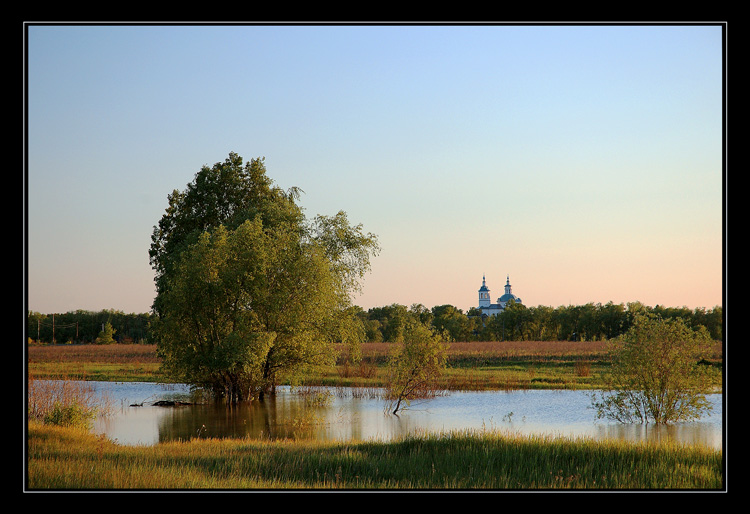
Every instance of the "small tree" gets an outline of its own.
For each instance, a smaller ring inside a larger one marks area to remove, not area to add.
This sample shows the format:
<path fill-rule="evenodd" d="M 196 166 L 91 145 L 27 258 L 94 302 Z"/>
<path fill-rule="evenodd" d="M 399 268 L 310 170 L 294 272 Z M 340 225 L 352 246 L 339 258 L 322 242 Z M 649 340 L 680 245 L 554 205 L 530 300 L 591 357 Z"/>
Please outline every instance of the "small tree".
<path fill-rule="evenodd" d="M 98 334 L 96 341 L 97 344 L 112 344 L 116 342 L 113 337 L 116 330 L 112 326 L 109 321 L 104 324 L 103 330 Z"/>
<path fill-rule="evenodd" d="M 710 378 L 707 367 L 699 363 L 712 344 L 706 330 L 702 327 L 696 331 L 689 329 L 681 319 L 662 319 L 650 314 L 643 314 L 635 317 L 632 326 L 623 336 L 612 342 L 609 350 L 612 361 L 611 373 L 607 378 L 607 386 L 601 394 L 592 396 L 592 403 L 597 412 L 597 418 L 607 418 L 626 423 L 666 423 L 699 419 L 705 413 L 710 412 L 711 406 L 704 395 L 710 390 Z"/>
<path fill-rule="evenodd" d="M 395 349 L 389 358 L 389 380 L 386 389 L 388 401 L 387 409 L 395 414 L 409 405 L 411 400 L 434 397 L 437 390 L 438 380 L 445 369 L 447 345 L 443 343 L 440 335 L 424 325 L 415 321 L 410 321 L 405 328 L 403 342 L 395 344 Z"/>

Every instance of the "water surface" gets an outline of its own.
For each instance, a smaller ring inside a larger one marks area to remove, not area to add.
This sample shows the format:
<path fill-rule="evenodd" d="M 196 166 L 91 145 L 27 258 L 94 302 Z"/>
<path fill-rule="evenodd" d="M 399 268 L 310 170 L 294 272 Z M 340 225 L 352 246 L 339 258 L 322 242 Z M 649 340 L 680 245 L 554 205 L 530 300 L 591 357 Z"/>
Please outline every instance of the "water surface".
<path fill-rule="evenodd" d="M 165 385 L 150 383 L 91 382 L 95 389 L 108 398 L 113 408 L 111 416 L 97 418 L 94 430 L 122 444 L 135 445 L 150 445 L 169 440 L 188 440 L 195 437 L 310 438 L 328 440 L 389 440 L 411 434 L 457 430 L 500 430 L 524 434 L 640 440 L 649 439 L 671 439 L 686 443 L 722 448 L 722 394 L 707 396 L 714 406 L 712 413 L 699 421 L 663 426 L 615 423 L 596 419 L 588 392 L 561 390 L 452 392 L 433 399 L 413 404 L 397 416 L 384 412 L 385 402 L 377 398 L 357 398 L 346 389 L 328 396 L 330 400 L 325 406 L 312 405 L 287 387 L 281 387 L 275 396 L 264 401 L 231 407 L 213 404 L 168 407 L 154 406 L 153 401 L 176 398 L 188 399 L 189 389 L 186 385 Z"/>

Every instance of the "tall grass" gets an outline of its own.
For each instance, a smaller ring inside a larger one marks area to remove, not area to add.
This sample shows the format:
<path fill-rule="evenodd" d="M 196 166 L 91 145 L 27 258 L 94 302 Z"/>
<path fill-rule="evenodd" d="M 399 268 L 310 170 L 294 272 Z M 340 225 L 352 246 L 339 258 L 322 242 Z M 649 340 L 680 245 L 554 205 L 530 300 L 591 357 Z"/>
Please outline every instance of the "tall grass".
<path fill-rule="evenodd" d="M 151 446 L 120 446 L 99 436 L 63 428 L 32 423 L 29 429 L 28 458 L 28 489 L 390 489 L 502 490 L 611 489 L 648 490 L 719 489 L 723 487 L 722 452 L 698 446 L 522 436 L 497 432 L 459 432 L 408 437 L 391 443 L 375 441 L 348 442 L 228 440 L 197 439 L 186 442 L 172 442 Z"/>
<path fill-rule="evenodd" d="M 97 394 L 91 386 L 83 382 L 64 380 L 38 380 L 30 376 L 27 381 L 27 420 L 49 424 L 82 428 L 87 428 L 97 414 L 107 414 L 111 406 L 107 398 Z"/>

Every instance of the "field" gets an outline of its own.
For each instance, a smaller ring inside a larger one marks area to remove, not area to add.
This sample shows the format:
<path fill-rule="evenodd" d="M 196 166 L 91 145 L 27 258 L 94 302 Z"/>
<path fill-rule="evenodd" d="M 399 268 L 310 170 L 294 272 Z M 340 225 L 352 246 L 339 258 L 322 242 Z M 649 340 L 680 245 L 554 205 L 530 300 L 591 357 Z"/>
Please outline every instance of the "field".
<path fill-rule="evenodd" d="M 491 389 L 591 388 L 596 386 L 598 378 L 608 366 L 605 342 L 575 342 L 509 341 L 505 342 L 462 342 L 450 344 L 448 351 L 448 364 L 442 385 L 446 389 L 476 390 Z M 363 346 L 363 362 L 358 368 L 350 369 L 344 364 L 339 363 L 335 373 L 322 374 L 320 380 L 329 385 L 381 385 L 385 377 L 383 372 L 391 344 L 385 343 L 368 343 Z"/>
<path fill-rule="evenodd" d="M 601 385 L 601 375 L 607 369 L 606 342 L 534 341 L 508 341 L 504 342 L 462 342 L 450 344 L 448 352 L 448 367 L 441 386 L 446 389 L 478 390 L 487 389 L 592 389 Z M 28 346 L 28 373 L 35 378 L 128 381 L 167 381 L 159 370 L 160 361 L 154 345 L 116 345 L 82 345 Z M 322 369 L 308 379 L 308 385 L 376 387 L 382 385 L 385 379 L 385 367 L 391 343 L 365 343 L 362 347 L 362 362 L 352 363 L 342 356 L 334 368 Z M 720 369 L 722 358 L 721 346 L 718 342 L 710 361 Z M 717 372 L 717 386 L 721 385 Z"/>
<path fill-rule="evenodd" d="M 495 342 L 483 343 L 451 343 L 448 353 L 448 367 L 442 386 L 447 389 L 477 390 L 482 389 L 550 388 L 590 388 L 596 386 L 596 378 L 607 365 L 603 342 Z M 158 371 L 160 362 L 154 345 L 64 345 L 28 347 L 28 371 L 33 378 L 127 381 L 163 381 L 167 379 Z M 392 345 L 388 343 L 365 343 L 362 348 L 362 362 L 352 363 L 341 357 L 335 368 L 322 369 L 308 379 L 308 384 L 323 385 L 375 387 L 383 384 L 388 353 Z"/>
<path fill-rule="evenodd" d="M 159 372 L 160 360 L 156 353 L 156 345 L 114 344 L 111 345 L 28 345 L 27 350 L 28 374 L 38 379 L 62 379 L 120 381 L 160 381 L 165 379 Z"/>

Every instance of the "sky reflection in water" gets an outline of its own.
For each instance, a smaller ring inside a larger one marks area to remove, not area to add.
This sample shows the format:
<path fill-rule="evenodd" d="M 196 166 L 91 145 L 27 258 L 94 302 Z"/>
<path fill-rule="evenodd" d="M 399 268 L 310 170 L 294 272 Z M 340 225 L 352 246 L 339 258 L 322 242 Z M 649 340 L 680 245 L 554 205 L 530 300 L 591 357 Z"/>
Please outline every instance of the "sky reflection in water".
<path fill-rule="evenodd" d="M 310 406 L 297 394 L 282 386 L 274 399 L 231 408 L 221 405 L 205 405 L 170 407 L 152 406 L 153 401 L 188 395 L 189 387 L 182 385 L 164 385 L 149 383 L 101 383 L 93 383 L 109 401 L 114 411 L 109 417 L 97 419 L 94 430 L 122 444 L 155 444 L 162 441 L 191 439 L 195 437 L 312 438 L 345 440 L 388 439 L 426 431 L 435 432 L 455 430 L 497 430 L 531 434 L 577 437 L 643 439 L 673 439 L 692 444 L 703 444 L 717 448 L 722 448 L 722 395 L 709 395 L 715 409 L 698 422 L 676 424 L 665 427 L 650 425 L 624 425 L 596 419 L 588 392 L 560 390 L 526 391 L 455 392 L 427 401 L 413 403 L 409 409 L 396 416 L 384 413 L 385 402 L 379 399 L 353 398 L 349 395 L 334 395 L 326 407 Z M 132 407 L 133 403 L 143 403 L 142 407 Z"/>

